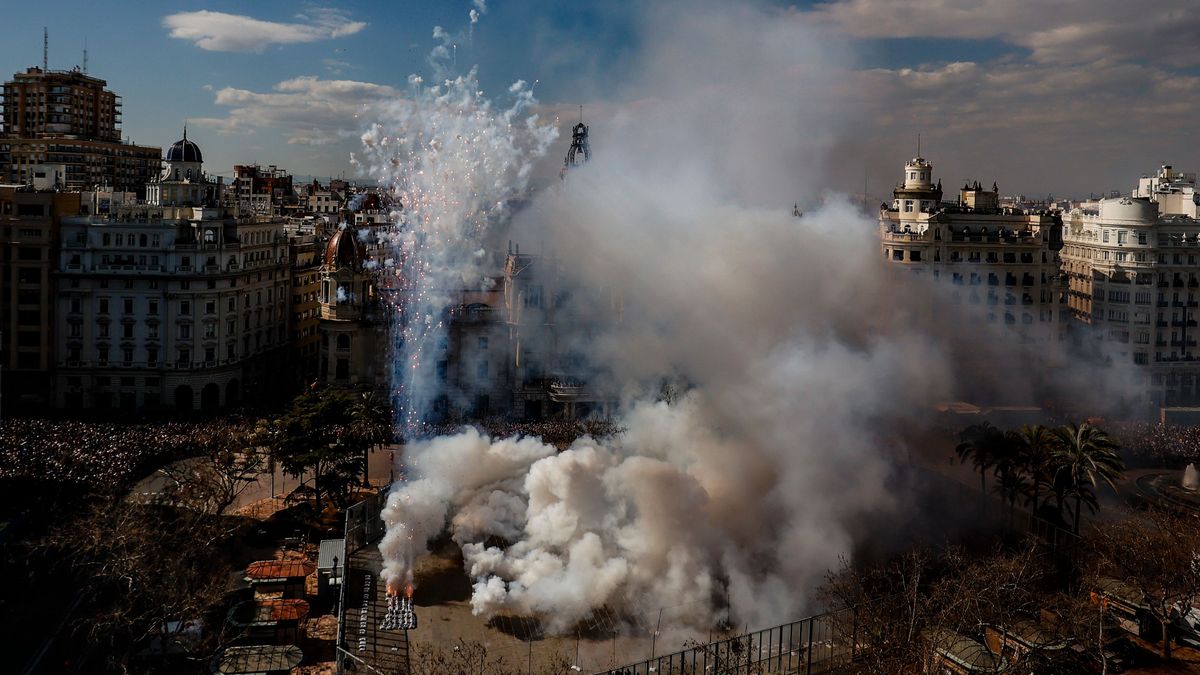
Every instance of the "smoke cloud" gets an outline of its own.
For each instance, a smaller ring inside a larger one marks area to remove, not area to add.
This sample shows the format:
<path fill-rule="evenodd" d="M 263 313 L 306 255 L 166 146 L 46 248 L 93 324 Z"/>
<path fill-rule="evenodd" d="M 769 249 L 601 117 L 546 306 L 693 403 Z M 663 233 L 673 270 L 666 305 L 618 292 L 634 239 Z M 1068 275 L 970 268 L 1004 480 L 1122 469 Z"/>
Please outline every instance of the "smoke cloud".
<path fill-rule="evenodd" d="M 831 65 L 849 56 L 843 46 L 812 29 L 798 12 L 741 5 L 687 5 L 687 11 L 649 11 L 642 30 L 653 37 L 620 102 L 589 105 L 594 159 L 539 195 L 510 224 L 514 240 L 544 242 L 552 283 L 575 300 L 562 314 L 605 318 L 573 334 L 560 322 L 560 338 L 591 362 L 588 386 L 621 400 L 623 433 L 611 439 L 582 439 L 562 452 L 535 439 L 489 439 L 472 430 L 406 448 L 407 481 L 395 485 L 384 508 L 386 577 L 398 581 L 409 575 L 426 542 L 447 529 L 462 549 L 478 615 L 512 612 L 542 617 L 550 631 L 566 631 L 601 606 L 629 616 L 679 604 L 692 608 L 678 621 L 705 626 L 723 618 L 755 626 L 790 620 L 812 609 L 809 592 L 867 532 L 862 524 L 899 517 L 905 497 L 889 492 L 896 426 L 957 393 L 958 364 L 947 348 L 951 337 L 969 330 L 952 314 L 929 318 L 938 290 L 882 261 L 876 223 L 839 195 L 818 192 L 838 138 L 854 129 L 855 112 Z M 683 396 L 668 403 L 656 396 L 664 377 L 682 384 Z M 791 214 L 794 201 L 807 205 L 802 219 Z"/>

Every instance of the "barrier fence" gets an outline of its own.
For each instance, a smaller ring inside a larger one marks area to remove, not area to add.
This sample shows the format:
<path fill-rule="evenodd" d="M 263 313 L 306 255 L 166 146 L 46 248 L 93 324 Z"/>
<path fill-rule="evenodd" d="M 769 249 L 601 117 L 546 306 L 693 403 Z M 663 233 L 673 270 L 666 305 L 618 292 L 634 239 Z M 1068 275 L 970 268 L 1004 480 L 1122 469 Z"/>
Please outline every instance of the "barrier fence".
<path fill-rule="evenodd" d="M 751 675 L 817 673 L 827 672 L 852 661 L 854 648 L 853 630 L 845 627 L 853 624 L 849 611 L 818 615 L 781 625 L 710 643 L 599 672 L 603 675 L 730 675 L 737 673 Z"/>
<path fill-rule="evenodd" d="M 387 495 L 385 489 L 346 509 L 346 522 L 344 530 L 345 546 L 345 560 L 341 561 L 343 571 L 341 576 L 342 582 L 339 587 L 337 612 L 338 624 L 335 645 L 336 665 L 338 673 L 357 671 L 385 675 L 348 651 L 346 647 L 346 598 L 351 557 L 357 552 L 382 536 L 384 529 L 380 514 Z"/>

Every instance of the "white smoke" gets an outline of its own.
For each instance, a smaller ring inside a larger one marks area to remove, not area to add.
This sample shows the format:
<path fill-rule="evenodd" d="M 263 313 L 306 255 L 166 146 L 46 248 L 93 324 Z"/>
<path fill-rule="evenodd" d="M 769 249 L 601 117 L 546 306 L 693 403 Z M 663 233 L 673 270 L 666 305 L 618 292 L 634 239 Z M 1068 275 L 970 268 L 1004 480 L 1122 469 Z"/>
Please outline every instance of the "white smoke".
<path fill-rule="evenodd" d="M 473 430 L 407 447 L 408 481 L 395 485 L 384 510 L 386 577 L 400 582 L 430 539 L 448 528 L 475 582 L 471 608 L 483 616 L 506 610 L 541 617 L 551 631 L 567 630 L 602 605 L 630 615 L 685 603 L 694 609 L 684 621 L 705 624 L 723 617 L 756 625 L 791 619 L 812 608 L 807 593 L 863 533 L 857 524 L 894 514 L 900 500 L 886 490 L 897 423 L 953 391 L 953 366 L 941 351 L 944 337 L 959 326 L 924 321 L 929 289 L 901 279 L 883 260 L 875 224 L 834 194 L 800 220 L 790 215 L 793 201 L 817 202 L 829 148 L 854 126 L 854 112 L 831 64 L 848 56 L 791 10 L 711 4 L 655 10 L 646 18 L 646 34 L 655 36 L 620 104 L 591 105 L 591 127 L 604 130 L 604 150 L 517 216 L 514 238 L 544 241 L 567 288 L 590 316 L 605 316 L 599 296 L 621 298 L 614 317 L 595 334 L 558 327 L 597 368 L 591 385 L 622 394 L 625 433 L 602 443 L 585 437 L 563 453 L 531 439 L 486 439 Z M 668 405 L 647 395 L 665 375 L 691 384 L 684 398 Z M 452 257 L 445 273 L 460 274 L 462 258 Z"/>

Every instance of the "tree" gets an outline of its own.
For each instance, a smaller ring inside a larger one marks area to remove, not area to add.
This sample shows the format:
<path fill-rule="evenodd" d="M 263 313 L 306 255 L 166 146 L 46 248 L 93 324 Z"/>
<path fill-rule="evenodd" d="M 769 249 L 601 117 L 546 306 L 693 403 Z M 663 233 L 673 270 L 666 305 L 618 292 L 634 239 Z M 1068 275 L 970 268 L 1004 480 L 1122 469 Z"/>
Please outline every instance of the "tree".
<path fill-rule="evenodd" d="M 64 564 L 75 578 L 82 603 L 76 628 L 105 657 L 107 669 L 129 672 L 135 653 L 157 638 L 161 645 L 183 648 L 187 660 L 198 662 L 208 658 L 216 647 L 217 632 L 210 630 L 198 636 L 186 635 L 187 623 L 199 620 L 211 626 L 212 614 L 222 603 L 230 572 L 219 547 L 234 534 L 232 522 L 199 509 L 176 504 L 187 500 L 187 489 L 182 494 L 165 496 L 161 502 L 146 504 L 115 497 L 98 500 L 82 515 L 50 533 L 37 547 L 46 558 Z"/>
<path fill-rule="evenodd" d="M 1038 516 L 1041 505 L 1041 496 L 1043 485 L 1048 493 L 1052 490 L 1057 439 L 1052 430 L 1042 425 L 1024 425 L 1012 436 L 1020 448 L 1021 470 L 1026 479 L 1025 486 L 1032 512 Z"/>
<path fill-rule="evenodd" d="M 1010 522 L 1014 511 L 1017 496 L 1024 490 L 1026 483 L 1024 472 L 1025 460 L 1022 441 L 1017 433 L 1003 433 L 1003 442 L 997 441 L 992 451 L 992 463 L 997 482 L 996 488 L 1002 499 L 1008 506 Z"/>
<path fill-rule="evenodd" d="M 352 421 L 350 428 L 353 442 L 362 446 L 363 456 L 363 485 L 369 484 L 368 468 L 369 464 L 369 451 L 376 446 L 393 441 L 394 424 L 395 420 L 393 411 L 388 404 L 373 393 L 363 393 L 355 400 L 351 412 Z"/>
<path fill-rule="evenodd" d="M 215 445 L 207 456 L 187 459 L 160 468 L 157 472 L 168 480 L 174 497 L 183 499 L 182 503 L 210 514 L 220 514 L 236 502 L 239 496 L 255 483 L 266 468 L 266 459 L 254 445 L 249 435 L 240 435 Z"/>
<path fill-rule="evenodd" d="M 1171 625 L 1180 609 L 1187 612 L 1200 597 L 1200 519 L 1193 515 L 1185 515 L 1164 509 L 1153 509 L 1139 515 L 1096 528 L 1089 534 L 1099 573 L 1116 579 L 1137 592 L 1142 602 L 1162 627 L 1163 635 L 1162 653 L 1164 658 L 1171 659 Z"/>
<path fill-rule="evenodd" d="M 1040 594 L 1049 576 L 1045 557 L 1031 539 L 1013 551 L 997 547 L 985 555 L 970 555 L 953 546 L 935 554 L 923 549 L 913 549 L 882 565 L 853 567 L 843 560 L 840 571 L 828 575 L 819 592 L 826 604 L 835 612 L 834 628 L 837 642 L 855 645 L 854 672 L 887 673 L 916 672 L 929 660 L 931 646 L 923 636 L 934 634 L 959 634 L 979 640 L 982 626 L 994 626 L 1003 630 L 1037 613 Z"/>
<path fill-rule="evenodd" d="M 981 492 L 986 495 L 986 473 L 995 463 L 997 456 L 1003 452 L 1003 447 L 1009 442 L 1004 433 L 989 422 L 985 421 L 968 427 L 960 434 L 960 443 L 955 450 L 962 464 L 971 459 L 975 470 L 980 474 L 981 486 Z"/>
<path fill-rule="evenodd" d="M 1092 513 L 1098 508 L 1095 489 L 1102 481 L 1116 491 L 1115 481 L 1124 470 L 1124 463 L 1118 452 L 1119 448 L 1102 429 L 1086 423 L 1066 425 L 1056 430 L 1059 443 L 1055 451 L 1055 465 L 1056 489 L 1060 490 L 1059 496 L 1074 497 L 1073 532 L 1079 534 L 1081 506 L 1087 505 Z"/>
<path fill-rule="evenodd" d="M 345 495 L 356 480 L 364 464 L 361 448 L 352 431 L 354 401 L 348 393 L 337 389 L 325 388 L 305 392 L 296 398 L 284 414 L 272 421 L 270 432 L 259 435 L 262 440 L 270 444 L 273 457 L 279 460 L 284 470 L 295 477 L 307 471 L 313 472 L 313 487 L 318 514 L 322 511 L 322 496 Z"/>

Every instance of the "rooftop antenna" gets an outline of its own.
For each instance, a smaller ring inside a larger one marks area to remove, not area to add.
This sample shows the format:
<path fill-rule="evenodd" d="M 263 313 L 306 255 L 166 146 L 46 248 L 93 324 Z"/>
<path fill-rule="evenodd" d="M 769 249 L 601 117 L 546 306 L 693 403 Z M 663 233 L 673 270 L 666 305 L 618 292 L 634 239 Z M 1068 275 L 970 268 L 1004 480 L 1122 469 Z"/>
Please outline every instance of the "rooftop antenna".
<path fill-rule="evenodd" d="M 581 104 L 579 107 L 579 119 L 580 123 L 583 123 L 583 107 Z"/>
<path fill-rule="evenodd" d="M 917 157 L 920 158 L 921 156 L 921 134 L 919 131 L 917 142 L 918 140 Z"/>
<path fill-rule="evenodd" d="M 83 55 L 83 74 L 86 75 L 88 74 L 88 59 L 87 40 L 85 36 Z"/>
<path fill-rule="evenodd" d="M 43 32 L 43 71 L 48 71 L 48 29 L 44 25 Z"/>

